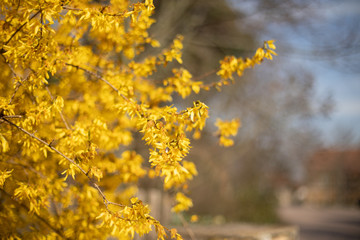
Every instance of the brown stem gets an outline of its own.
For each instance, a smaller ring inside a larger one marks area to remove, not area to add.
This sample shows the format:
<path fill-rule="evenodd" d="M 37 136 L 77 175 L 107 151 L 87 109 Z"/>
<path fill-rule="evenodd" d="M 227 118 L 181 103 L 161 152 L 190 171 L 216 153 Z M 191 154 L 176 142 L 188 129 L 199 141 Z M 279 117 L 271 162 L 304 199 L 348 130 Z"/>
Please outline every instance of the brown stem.
<path fill-rule="evenodd" d="M 218 69 L 214 69 L 204 74 L 194 78 L 193 81 L 197 81 L 207 77 L 217 72 Z"/>
<path fill-rule="evenodd" d="M 20 115 L 8 115 L 4 116 L 0 116 L 3 118 L 21 118 L 24 116 Z"/>
<path fill-rule="evenodd" d="M 68 6 L 62 6 L 63 9 L 66 10 L 80 11 L 84 11 L 81 9 Z"/>

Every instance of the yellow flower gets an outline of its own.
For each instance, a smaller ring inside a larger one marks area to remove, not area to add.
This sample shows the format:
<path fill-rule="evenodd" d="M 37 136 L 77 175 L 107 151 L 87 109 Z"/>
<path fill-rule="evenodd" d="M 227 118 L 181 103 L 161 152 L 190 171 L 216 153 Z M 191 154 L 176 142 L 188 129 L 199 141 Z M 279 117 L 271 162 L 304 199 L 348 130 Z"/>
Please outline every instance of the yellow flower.
<path fill-rule="evenodd" d="M 188 210 L 189 208 L 193 206 L 192 200 L 184 195 L 183 193 L 179 192 L 176 195 L 176 200 L 177 204 L 172 208 L 172 211 L 176 212 L 176 213 Z"/>
<path fill-rule="evenodd" d="M 238 131 L 238 129 L 241 125 L 241 123 L 239 119 L 234 119 L 230 121 L 223 121 L 219 119 L 218 119 L 215 124 L 218 128 L 217 134 L 219 137 L 219 144 L 226 147 L 231 146 L 234 144 L 233 140 L 228 137 L 232 136 L 236 136 Z"/>
<path fill-rule="evenodd" d="M 198 215 L 192 215 L 190 219 L 190 222 L 198 222 L 199 218 Z"/>

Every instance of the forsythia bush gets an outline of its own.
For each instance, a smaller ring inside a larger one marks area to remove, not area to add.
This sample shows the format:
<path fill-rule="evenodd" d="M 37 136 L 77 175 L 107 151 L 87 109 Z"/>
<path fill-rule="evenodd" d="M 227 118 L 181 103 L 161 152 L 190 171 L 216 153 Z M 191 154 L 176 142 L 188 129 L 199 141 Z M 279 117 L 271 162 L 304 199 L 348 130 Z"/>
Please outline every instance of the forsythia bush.
<path fill-rule="evenodd" d="M 2 0 L 0 4 L 0 94 L 0 234 L 2 239 L 106 239 L 110 236 L 120 239 L 132 239 L 135 233 L 142 235 L 154 229 L 160 239 L 168 238 L 182 239 L 175 229 L 167 229 L 151 216 L 149 207 L 135 196 L 138 179 L 145 177 L 160 177 L 163 181 L 165 190 L 173 190 L 175 201 L 173 212 L 186 210 L 193 204 L 186 194 L 187 183 L 197 172 L 194 163 L 184 160 L 190 149 L 190 137 L 199 137 L 208 116 L 208 108 L 204 103 L 197 101 L 187 108 L 179 110 L 172 103 L 172 96 L 176 93 L 185 98 L 191 94 L 214 87 L 218 88 L 231 82 L 235 73 L 241 76 L 244 70 L 262 62 L 264 58 L 271 59 L 275 48 L 273 41 L 265 42 L 263 47 L 258 49 L 252 58 L 245 59 L 228 56 L 221 60 L 217 74 L 220 80 L 212 84 L 192 80 L 192 74 L 182 67 L 182 36 L 177 37 L 157 55 L 143 57 L 140 62 L 133 59 L 150 47 L 159 48 L 159 42 L 147 33 L 154 21 L 151 17 L 154 7 L 152 0 L 132 4 L 127 0 L 111 0 L 107 6 L 94 1 L 76 0 Z M 239 119 L 227 122 L 218 120 L 220 145 L 229 146 L 233 143 L 229 136 L 235 135 L 240 124 Z M 149 150 L 149 168 L 144 167 L 144 159 L 129 147 L 135 135 L 140 133 Z M 180 67 L 173 69 L 173 75 L 161 81 L 150 79 L 155 71 L 173 61 Z"/>

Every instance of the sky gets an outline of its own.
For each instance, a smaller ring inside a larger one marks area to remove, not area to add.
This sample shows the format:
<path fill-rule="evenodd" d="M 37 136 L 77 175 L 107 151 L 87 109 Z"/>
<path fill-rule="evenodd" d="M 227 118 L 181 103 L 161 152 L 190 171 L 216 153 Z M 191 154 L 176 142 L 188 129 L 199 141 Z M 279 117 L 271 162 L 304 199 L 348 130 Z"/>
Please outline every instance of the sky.
<path fill-rule="evenodd" d="M 299 69 L 305 69 L 311 73 L 314 78 L 315 93 L 319 99 L 324 98 L 330 95 L 334 105 L 333 110 L 328 117 L 316 117 L 313 122 L 322 132 L 322 137 L 326 145 L 332 145 L 347 141 L 360 147 L 360 23 L 360 0 L 319 0 L 320 5 L 315 5 L 312 1 L 308 1 L 309 10 L 295 12 L 300 16 L 308 16 L 308 11 L 314 14 L 296 27 L 285 23 L 271 22 L 265 18 L 261 20 L 263 12 L 257 13 L 254 7 L 255 1 L 246 1 L 230 0 L 234 5 L 251 13 L 248 21 L 254 21 L 265 22 L 267 32 L 260 34 L 259 38 L 268 39 L 276 39 L 278 57 L 285 63 L 284 68 L 285 72 L 287 67 L 299 67 Z"/>
<path fill-rule="evenodd" d="M 331 144 L 338 143 L 339 139 L 336 139 L 346 132 L 351 133 L 353 142 L 355 145 L 360 139 L 360 75 L 355 73 L 349 74 L 330 69 L 328 70 L 314 69 L 313 75 L 314 74 L 316 81 L 316 89 L 319 94 L 323 94 L 326 92 L 332 93 L 334 104 L 335 105 L 333 111 L 328 118 L 321 117 L 316 120 L 316 124 L 321 128 L 324 134 L 325 141 Z"/>
<path fill-rule="evenodd" d="M 329 118 L 317 118 L 316 123 L 322 130 L 324 134 L 324 139 L 326 143 L 337 143 L 345 139 L 338 139 L 345 137 L 344 133 L 350 133 L 354 144 L 360 142 L 360 45 L 355 45 L 360 43 L 359 38 L 360 32 L 357 32 L 357 40 L 346 42 L 350 46 L 354 46 L 358 49 L 348 58 L 343 58 L 343 63 L 339 66 L 331 62 L 307 59 L 304 64 L 311 68 L 315 79 L 315 88 L 318 94 L 323 95 L 328 93 L 332 93 L 334 104 L 334 109 Z M 353 26 L 354 21 L 357 23 L 355 29 L 360 30 L 360 1 L 328 1 L 323 5 L 322 14 L 323 18 L 319 25 L 323 30 L 335 32 L 327 34 L 335 38 L 337 33 L 342 34 L 342 31 L 346 29 L 346 26 Z M 346 36 L 336 39 L 340 41 L 344 40 Z M 337 47 L 335 42 L 332 46 Z M 336 53 L 333 57 L 337 58 Z"/>

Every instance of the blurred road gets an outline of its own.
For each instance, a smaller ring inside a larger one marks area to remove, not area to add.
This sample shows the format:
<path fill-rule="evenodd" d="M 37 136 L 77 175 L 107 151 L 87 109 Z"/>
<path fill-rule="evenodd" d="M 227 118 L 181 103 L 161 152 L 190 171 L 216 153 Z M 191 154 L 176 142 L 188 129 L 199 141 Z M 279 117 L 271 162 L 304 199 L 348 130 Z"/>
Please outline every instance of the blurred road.
<path fill-rule="evenodd" d="M 286 223 L 297 225 L 300 230 L 300 240 L 360 240 L 360 209 L 323 208 L 305 207 L 283 207 L 278 210 L 281 219 Z"/>

